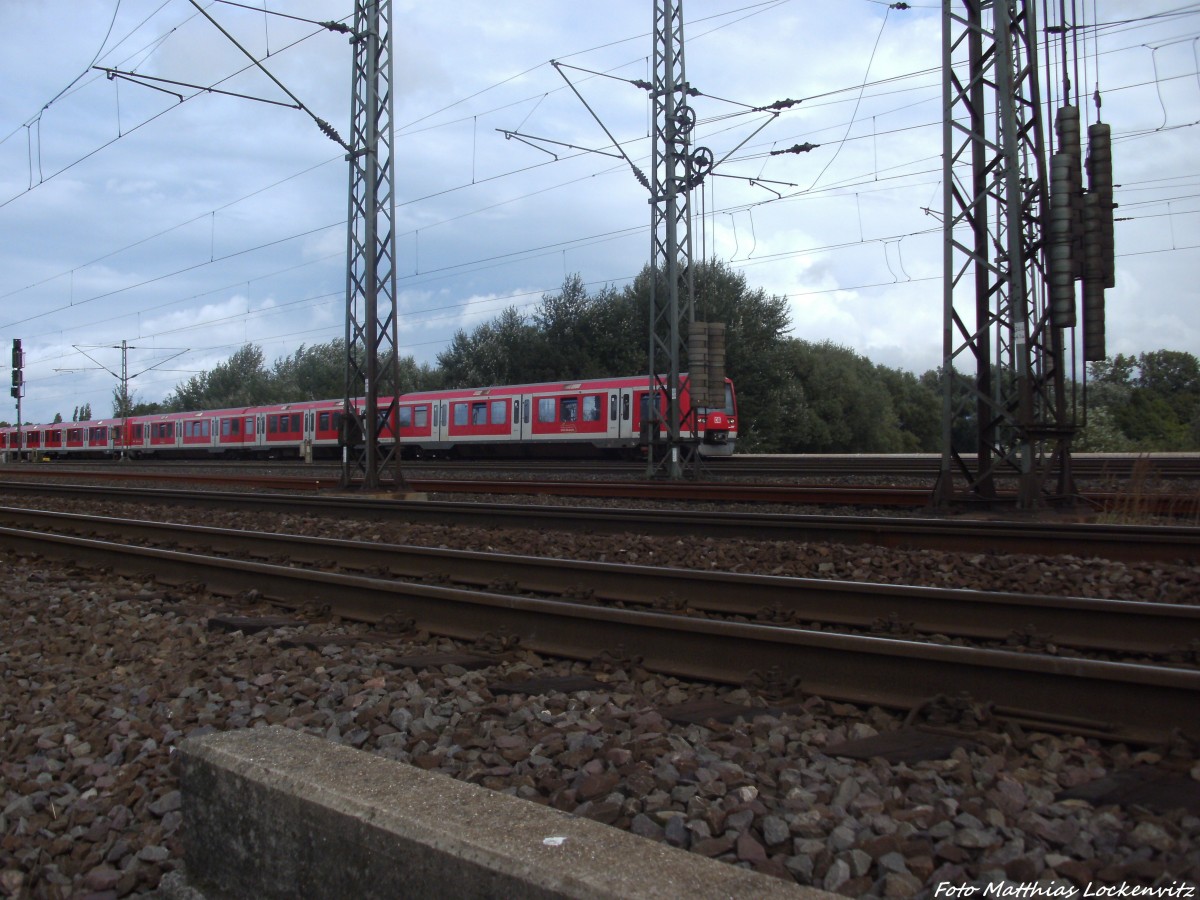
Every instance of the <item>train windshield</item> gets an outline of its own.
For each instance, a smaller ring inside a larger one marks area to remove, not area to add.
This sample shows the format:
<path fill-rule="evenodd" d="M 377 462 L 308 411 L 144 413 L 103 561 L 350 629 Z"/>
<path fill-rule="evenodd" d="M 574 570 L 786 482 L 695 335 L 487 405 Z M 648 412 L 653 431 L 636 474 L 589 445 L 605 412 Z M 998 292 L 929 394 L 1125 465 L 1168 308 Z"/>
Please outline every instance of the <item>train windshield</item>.
<path fill-rule="evenodd" d="M 733 391 L 731 384 L 727 382 L 724 387 L 724 406 L 719 410 L 729 415 L 735 415 L 736 411 L 734 407 Z M 710 407 L 700 407 L 700 411 L 707 412 L 712 411 L 716 408 Z"/>

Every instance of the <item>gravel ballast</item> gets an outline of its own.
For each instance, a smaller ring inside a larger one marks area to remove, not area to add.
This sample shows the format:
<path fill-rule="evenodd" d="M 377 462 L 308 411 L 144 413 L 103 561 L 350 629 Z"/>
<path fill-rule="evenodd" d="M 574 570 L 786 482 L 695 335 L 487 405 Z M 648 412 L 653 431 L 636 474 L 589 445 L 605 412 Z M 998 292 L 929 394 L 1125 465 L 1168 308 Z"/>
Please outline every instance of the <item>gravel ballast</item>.
<path fill-rule="evenodd" d="M 188 735 L 271 724 L 289 727 L 588 817 L 710 857 L 852 896 L 948 896 L 946 886 L 1058 884 L 1063 890 L 1141 885 L 1165 889 L 1200 880 L 1200 815 L 1184 808 L 1102 805 L 1059 796 L 1065 791 L 1131 770 L 1154 768 L 1200 786 L 1195 747 L 1141 748 L 984 725 L 975 742 L 944 759 L 890 764 L 879 758 L 859 761 L 828 752 L 841 743 L 898 729 L 902 715 L 807 697 L 792 714 L 748 714 L 731 725 L 680 725 L 663 718 L 661 708 L 712 696 L 761 708 L 766 701 L 745 690 L 684 682 L 644 671 L 631 662 L 568 663 L 512 651 L 493 667 L 468 672 L 454 666 L 414 672 L 387 664 L 400 653 L 465 648 L 423 635 L 313 649 L 280 645 L 296 628 L 230 634 L 206 629 L 210 613 L 267 614 L 266 606 L 211 597 L 201 588 L 165 588 L 148 577 L 125 578 L 1 552 L 3 637 L 0 641 L 0 896 L 115 897 L 152 890 L 164 874 L 180 867 L 183 833 L 173 749 Z M 888 551 L 871 548 L 730 541 L 691 543 L 641 538 L 370 524 L 359 526 L 364 539 L 570 557 L 801 575 L 1194 602 L 1198 573 L 1191 567 Z M 262 516 L 191 514 L 187 521 L 347 537 L 346 524 L 299 516 Z M 533 674 L 588 675 L 603 689 L 565 694 L 504 694 L 488 686 Z M 367 637 L 365 626 L 325 621 L 310 627 Z"/>

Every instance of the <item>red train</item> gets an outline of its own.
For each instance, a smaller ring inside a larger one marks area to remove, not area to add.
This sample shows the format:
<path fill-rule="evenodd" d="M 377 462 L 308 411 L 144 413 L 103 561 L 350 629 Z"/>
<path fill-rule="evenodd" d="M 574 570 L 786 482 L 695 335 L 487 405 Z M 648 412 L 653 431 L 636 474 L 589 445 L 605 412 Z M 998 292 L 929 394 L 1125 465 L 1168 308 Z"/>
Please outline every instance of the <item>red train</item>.
<path fill-rule="evenodd" d="M 382 430 L 381 439 L 394 442 L 397 432 L 405 456 L 562 455 L 633 455 L 644 450 L 651 426 L 648 380 L 645 375 L 592 380 L 410 393 L 400 396 L 396 413 Z M 125 454 L 136 457 L 338 457 L 343 400 L 319 400 L 269 406 L 137 416 L 24 427 L 21 443 L 15 426 L 0 428 L 0 452 L 7 461 L 22 453 L 34 457 L 99 457 Z M 727 456 L 733 453 L 737 435 L 737 407 L 733 383 L 726 378 L 724 407 L 697 409 L 702 455 Z M 691 406 L 686 376 L 681 383 L 680 403 L 686 412 Z M 666 398 L 659 394 L 659 429 L 665 433 Z"/>

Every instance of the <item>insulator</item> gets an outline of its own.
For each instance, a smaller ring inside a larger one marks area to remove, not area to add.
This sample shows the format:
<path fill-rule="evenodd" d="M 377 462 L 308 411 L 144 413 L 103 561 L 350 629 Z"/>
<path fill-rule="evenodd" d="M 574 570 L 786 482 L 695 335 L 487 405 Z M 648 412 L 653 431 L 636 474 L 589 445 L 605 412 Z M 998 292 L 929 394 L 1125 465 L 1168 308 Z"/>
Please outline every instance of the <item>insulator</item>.
<path fill-rule="evenodd" d="M 1108 288 L 1115 287 L 1115 268 L 1113 180 L 1111 146 L 1111 127 L 1103 122 L 1091 125 L 1088 130 L 1089 142 L 1088 170 L 1089 190 L 1098 196 L 1104 272 L 1104 285 Z"/>
<path fill-rule="evenodd" d="M 1059 328 L 1070 328 L 1076 326 L 1076 313 L 1074 277 L 1075 263 L 1073 249 L 1074 234 L 1072 228 L 1072 195 L 1073 183 L 1071 177 L 1072 160 L 1069 153 L 1059 152 L 1052 155 L 1049 237 L 1047 246 L 1048 260 L 1049 289 L 1053 324 Z"/>
<path fill-rule="evenodd" d="M 1090 192 L 1085 196 L 1084 212 L 1085 234 L 1084 239 L 1085 251 L 1083 285 L 1083 338 L 1084 360 L 1089 361 L 1100 361 L 1106 359 L 1105 308 L 1101 211 L 1100 207 L 1101 201 L 1098 194 Z"/>
<path fill-rule="evenodd" d="M 774 150 L 769 152 L 770 156 L 786 154 L 796 154 L 808 152 L 821 146 L 810 142 L 802 144 L 796 144 L 789 148 L 781 150 Z"/>
<path fill-rule="evenodd" d="M 1058 110 L 1055 123 L 1059 151 L 1070 155 L 1071 195 L 1072 273 L 1075 279 L 1082 278 L 1083 246 L 1083 189 L 1082 152 L 1079 108 L 1071 105 L 1065 105 Z"/>
<path fill-rule="evenodd" d="M 708 336 L 708 376 L 709 398 L 708 407 L 713 408 L 724 408 L 725 400 L 725 339 L 726 327 L 724 322 L 711 322 L 707 324 Z"/>
<path fill-rule="evenodd" d="M 329 138 L 343 147 L 348 147 L 336 130 L 330 123 L 318 117 L 314 117 L 315 122 L 320 130 Z"/>

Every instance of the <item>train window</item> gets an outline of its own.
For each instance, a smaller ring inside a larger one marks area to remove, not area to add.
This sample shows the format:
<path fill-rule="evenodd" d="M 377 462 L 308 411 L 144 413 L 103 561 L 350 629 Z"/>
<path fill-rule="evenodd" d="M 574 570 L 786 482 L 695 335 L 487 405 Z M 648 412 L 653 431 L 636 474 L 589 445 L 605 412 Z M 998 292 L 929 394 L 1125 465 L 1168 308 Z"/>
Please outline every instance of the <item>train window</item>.
<path fill-rule="evenodd" d="M 506 400 L 495 400 L 491 402 L 491 424 L 498 425 L 507 424 L 507 416 L 508 404 Z"/>
<path fill-rule="evenodd" d="M 530 424 L 531 406 L 531 401 L 527 397 L 523 402 L 523 420 L 524 424 Z"/>
<path fill-rule="evenodd" d="M 271 415 L 267 417 L 268 419 L 268 434 L 274 434 L 278 432 L 278 416 L 274 415 Z"/>
<path fill-rule="evenodd" d="M 398 409 L 398 426 L 401 428 L 408 428 L 412 426 L 412 407 L 406 406 L 400 406 Z"/>
<path fill-rule="evenodd" d="M 291 416 L 291 432 L 298 432 L 302 431 L 302 416 L 298 413 Z"/>
<path fill-rule="evenodd" d="M 733 402 L 733 395 L 731 385 L 727 382 L 724 387 L 724 398 L 725 396 L 724 412 L 730 415 L 734 415 L 735 413 Z"/>
<path fill-rule="evenodd" d="M 563 398 L 561 402 L 560 413 L 560 421 L 565 423 L 577 421 L 579 400 L 578 398 Z"/>
<path fill-rule="evenodd" d="M 556 402 L 554 398 L 541 398 L 538 401 L 537 422 L 542 423 L 551 423 L 555 421 Z"/>
<path fill-rule="evenodd" d="M 141 441 L 143 438 L 144 432 L 144 428 L 142 424 L 138 423 L 133 425 L 132 430 L 132 435 L 134 440 Z"/>
<path fill-rule="evenodd" d="M 103 427 L 89 428 L 89 443 L 95 444 L 106 443 L 107 439 L 107 430 Z"/>
<path fill-rule="evenodd" d="M 452 404 L 453 414 L 453 424 L 459 426 L 467 424 L 468 418 L 468 408 L 466 402 L 461 402 Z"/>
<path fill-rule="evenodd" d="M 476 401 L 471 404 L 471 425 L 483 425 L 487 424 L 487 403 L 483 401 Z"/>
<path fill-rule="evenodd" d="M 81 440 L 82 436 L 82 429 L 68 429 L 67 436 L 68 442 L 77 442 Z"/>
<path fill-rule="evenodd" d="M 609 415 L 610 421 L 616 421 L 618 416 L 617 394 L 610 394 L 610 410 Z"/>
<path fill-rule="evenodd" d="M 249 417 L 245 417 L 245 434 L 248 436 L 252 436 L 256 434 L 255 422 L 255 418 L 251 416 Z"/>
<path fill-rule="evenodd" d="M 419 405 L 413 408 L 415 427 L 425 427 L 428 423 L 428 407 L 425 405 Z"/>
<path fill-rule="evenodd" d="M 589 395 L 582 398 L 582 407 L 583 421 L 588 422 L 600 421 L 602 395 Z"/>
<path fill-rule="evenodd" d="M 622 420 L 627 421 L 630 419 L 631 404 L 630 403 L 630 396 L 626 393 L 622 398 L 622 412 L 621 416 Z"/>
<path fill-rule="evenodd" d="M 663 419 L 660 402 L 656 402 L 652 409 L 649 401 L 650 393 L 643 393 L 639 395 L 640 409 L 640 416 L 643 421 L 650 419 L 654 421 L 662 421 Z M 656 399 L 661 396 L 656 391 L 655 395 Z"/>

